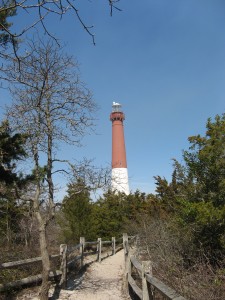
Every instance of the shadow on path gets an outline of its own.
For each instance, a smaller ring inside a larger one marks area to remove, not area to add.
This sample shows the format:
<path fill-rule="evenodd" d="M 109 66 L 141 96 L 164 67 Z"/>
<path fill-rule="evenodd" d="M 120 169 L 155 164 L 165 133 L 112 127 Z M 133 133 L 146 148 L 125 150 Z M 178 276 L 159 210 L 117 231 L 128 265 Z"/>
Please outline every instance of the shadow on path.
<path fill-rule="evenodd" d="M 54 288 L 54 291 L 51 297 L 49 297 L 49 300 L 56 300 L 60 298 L 60 293 L 62 289 L 64 290 L 71 291 L 79 289 L 79 286 L 80 288 L 82 284 L 86 273 L 87 273 L 89 268 L 92 264 L 97 262 L 95 257 L 95 259 L 92 260 L 88 262 L 86 262 L 82 269 L 78 272 L 74 271 L 70 271 L 69 275 L 68 273 L 67 283 L 67 287 L 65 288 L 61 288 L 59 285 L 59 283 L 56 284 Z M 113 255 L 109 254 L 106 254 L 103 258 L 102 256 L 102 261 Z"/>

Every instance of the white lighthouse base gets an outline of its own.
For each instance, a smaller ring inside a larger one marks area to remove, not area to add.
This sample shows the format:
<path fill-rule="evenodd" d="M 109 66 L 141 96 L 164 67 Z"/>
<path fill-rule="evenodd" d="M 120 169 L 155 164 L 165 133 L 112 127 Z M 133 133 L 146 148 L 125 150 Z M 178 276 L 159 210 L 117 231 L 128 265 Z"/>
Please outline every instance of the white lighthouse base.
<path fill-rule="evenodd" d="M 128 172 L 127 168 L 113 168 L 112 170 L 111 187 L 113 191 L 118 192 L 122 192 L 126 194 L 127 195 L 131 194 L 130 193 L 128 179 Z"/>

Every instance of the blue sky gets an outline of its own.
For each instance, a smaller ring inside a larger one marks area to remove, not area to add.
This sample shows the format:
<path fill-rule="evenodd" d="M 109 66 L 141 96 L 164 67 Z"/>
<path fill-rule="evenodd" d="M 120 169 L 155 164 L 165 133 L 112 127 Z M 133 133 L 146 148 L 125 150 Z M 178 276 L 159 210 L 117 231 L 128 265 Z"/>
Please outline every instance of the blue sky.
<path fill-rule="evenodd" d="M 129 178 L 132 191 L 137 189 L 149 193 L 155 189 L 153 176 L 157 175 L 164 176 L 170 180 L 172 169 L 172 158 L 182 159 L 182 150 L 188 148 L 188 136 L 204 133 L 206 119 L 225 112 L 225 0 L 121 0 L 118 4 L 122 11 L 114 11 L 113 17 L 109 17 L 109 8 L 106 0 L 87 1 L 83 0 L 79 7 L 80 13 L 87 25 L 93 25 L 97 46 L 93 46 L 91 39 L 81 27 L 75 17 L 70 13 L 60 21 L 52 16 L 47 22 L 48 28 L 53 33 L 65 44 L 65 49 L 69 54 L 73 54 L 79 62 L 82 78 L 93 93 L 94 98 L 100 108 L 96 115 L 97 119 L 96 130 L 98 134 L 86 137 L 84 141 L 85 147 L 76 149 L 72 148 L 65 155 L 76 158 L 87 157 L 94 158 L 97 165 L 109 166 L 111 162 L 111 125 L 109 118 L 113 101 L 120 102 L 126 115 L 125 126 L 125 133 Z M 13 19 L 22 27 L 29 20 L 29 16 L 23 16 L 19 15 Z M 6 91 L 0 90 L 1 104 L 10 103 L 10 98 Z"/>

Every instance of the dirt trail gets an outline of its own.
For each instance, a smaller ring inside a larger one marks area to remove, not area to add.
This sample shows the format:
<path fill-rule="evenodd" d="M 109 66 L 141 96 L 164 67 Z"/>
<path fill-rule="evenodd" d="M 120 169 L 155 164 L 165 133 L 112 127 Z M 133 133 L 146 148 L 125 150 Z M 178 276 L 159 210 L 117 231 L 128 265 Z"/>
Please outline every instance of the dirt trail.
<path fill-rule="evenodd" d="M 58 293 L 52 289 L 50 291 L 50 299 L 53 300 L 95 300 L 118 300 L 129 299 L 123 295 L 122 288 L 122 278 L 124 266 L 124 251 L 120 251 L 114 255 L 104 259 L 101 263 L 97 262 L 92 263 L 88 268 L 87 272 L 84 273 L 83 277 L 78 279 L 74 280 L 68 282 L 68 287 L 65 291 L 64 289 L 58 291 Z M 38 300 L 37 295 L 23 295 L 23 298 L 16 298 L 19 300 Z"/>

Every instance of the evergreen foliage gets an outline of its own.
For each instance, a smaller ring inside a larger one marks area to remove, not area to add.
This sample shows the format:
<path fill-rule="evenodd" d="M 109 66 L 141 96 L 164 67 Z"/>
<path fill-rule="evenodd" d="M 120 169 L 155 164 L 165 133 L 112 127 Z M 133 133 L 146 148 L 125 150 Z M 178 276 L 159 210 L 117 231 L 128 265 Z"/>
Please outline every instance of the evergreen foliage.
<path fill-rule="evenodd" d="M 225 152 L 225 114 L 221 116 L 217 115 L 214 120 L 208 119 L 206 126 L 206 131 L 205 136 L 198 135 L 189 137 L 190 149 L 183 152 L 183 158 L 186 165 L 183 166 L 174 159 L 174 170 L 171 183 L 168 183 L 166 179 L 159 176 L 155 177 L 157 186 L 156 190 L 158 198 L 171 218 L 171 212 L 173 218 L 177 221 L 179 225 L 188 230 L 192 229 L 192 241 L 196 247 L 196 251 L 203 251 L 205 255 L 211 262 L 215 263 L 222 259 L 225 252 Z"/>
<path fill-rule="evenodd" d="M 15 43 L 16 45 L 16 40 L 12 38 L 12 36 L 7 32 L 12 25 L 12 23 L 8 21 L 9 18 L 15 16 L 16 14 L 16 10 L 14 7 L 14 2 L 16 1 L 10 0 L 3 0 L 1 4 L 0 11 L 0 47 L 1 45 L 4 49 L 6 47 L 8 43 Z"/>
<path fill-rule="evenodd" d="M 81 179 L 80 178 L 77 182 L 69 184 L 68 187 L 67 196 L 64 197 L 62 204 L 62 211 L 64 215 L 64 218 L 60 218 L 60 222 L 62 226 L 64 235 L 65 242 L 74 243 L 78 243 L 81 236 L 91 240 L 93 239 L 93 206 L 90 197 L 90 193 Z"/>
<path fill-rule="evenodd" d="M 125 220 L 124 211 L 124 206 L 123 199 L 125 196 L 125 194 L 116 194 L 111 191 L 106 192 L 94 205 L 94 209 L 96 221 L 96 228 L 97 232 L 96 232 L 99 237 L 103 237 L 105 239 L 109 239 L 114 236 L 115 237 L 121 236 L 123 225 Z"/>
<path fill-rule="evenodd" d="M 26 153 L 24 149 L 24 145 L 26 138 L 25 136 L 18 133 L 14 134 L 11 131 L 8 121 L 3 121 L 0 126 L 0 234 L 1 240 L 4 244 L 6 240 L 8 245 L 11 242 L 15 235 L 19 230 L 18 223 L 22 216 L 22 210 L 20 206 L 17 201 L 18 195 L 18 191 L 24 186 L 26 182 L 26 178 L 24 177 L 16 171 L 16 163 L 26 157 Z"/>
<path fill-rule="evenodd" d="M 190 176 L 195 184 L 194 201 L 199 202 L 203 201 L 208 202 L 212 202 L 214 206 L 219 207 L 224 206 L 225 202 L 225 131 L 225 113 L 221 116 L 217 115 L 213 121 L 209 118 L 206 125 L 206 132 L 205 136 L 198 135 L 189 137 L 189 141 L 191 144 L 190 151 L 185 151 L 183 156 Z"/>
<path fill-rule="evenodd" d="M 20 133 L 12 134 L 12 133 L 10 129 L 8 121 L 3 121 L 1 125 L 0 126 L 0 182 L 7 184 L 11 184 L 14 182 L 19 182 L 19 176 L 15 171 L 16 166 L 15 161 L 17 161 L 23 159 L 26 155 L 24 148 L 24 144 L 26 139 L 25 135 L 19 134 Z"/>
<path fill-rule="evenodd" d="M 117 238 L 122 236 L 122 233 L 127 230 L 131 225 L 133 229 L 133 225 L 139 223 L 143 215 L 144 214 L 151 214 L 152 205 L 151 207 L 153 196 L 151 195 L 147 195 L 138 191 L 127 196 L 123 193 L 115 193 L 110 190 L 102 195 L 95 203 L 90 200 L 90 194 L 82 181 L 71 183 L 68 187 L 68 194 L 64 199 L 62 205 L 62 211 L 63 215 L 59 216 L 59 222 L 63 230 L 65 237 L 65 241 L 73 242 L 78 241 L 80 236 L 84 236 L 88 239 L 96 240 L 99 237 L 109 241 L 113 236 Z"/>

